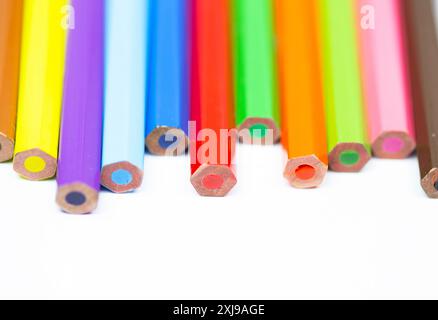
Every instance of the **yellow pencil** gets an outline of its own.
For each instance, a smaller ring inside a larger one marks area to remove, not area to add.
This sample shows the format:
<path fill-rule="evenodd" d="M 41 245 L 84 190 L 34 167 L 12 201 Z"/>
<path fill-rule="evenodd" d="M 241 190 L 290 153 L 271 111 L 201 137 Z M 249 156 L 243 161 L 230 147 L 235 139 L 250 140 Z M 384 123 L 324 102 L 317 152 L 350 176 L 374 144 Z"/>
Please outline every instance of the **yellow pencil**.
<path fill-rule="evenodd" d="M 66 39 L 70 10 L 68 6 L 69 0 L 25 0 L 23 24 L 23 32 L 19 94 L 16 141 L 14 164 L 14 170 L 22 176 L 31 180 L 41 180 L 53 177 L 56 173 L 63 85 Z"/>

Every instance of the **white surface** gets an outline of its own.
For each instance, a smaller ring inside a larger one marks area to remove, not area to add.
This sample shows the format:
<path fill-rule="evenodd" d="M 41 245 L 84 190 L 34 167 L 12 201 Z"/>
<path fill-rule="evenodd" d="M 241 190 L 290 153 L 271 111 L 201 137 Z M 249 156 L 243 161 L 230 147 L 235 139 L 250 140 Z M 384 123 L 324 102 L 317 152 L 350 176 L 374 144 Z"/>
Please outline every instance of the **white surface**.
<path fill-rule="evenodd" d="M 145 184 L 139 192 L 126 195 L 102 194 L 99 209 L 95 214 L 87 216 L 71 216 L 59 212 L 54 202 L 56 185 L 54 181 L 35 183 L 19 179 L 13 172 L 10 164 L 0 165 L 0 298 L 176 298 L 180 299 L 203 298 L 231 299 L 304 298 L 438 298 L 438 201 L 428 200 L 419 185 L 419 177 L 416 159 L 401 161 L 373 160 L 361 174 L 330 174 L 321 188 L 314 190 L 297 190 L 290 188 L 282 177 L 283 155 L 280 147 L 261 147 L 239 146 L 237 164 L 239 184 L 228 197 L 219 199 L 199 198 L 189 183 L 188 158 L 170 158 L 146 157 Z"/>

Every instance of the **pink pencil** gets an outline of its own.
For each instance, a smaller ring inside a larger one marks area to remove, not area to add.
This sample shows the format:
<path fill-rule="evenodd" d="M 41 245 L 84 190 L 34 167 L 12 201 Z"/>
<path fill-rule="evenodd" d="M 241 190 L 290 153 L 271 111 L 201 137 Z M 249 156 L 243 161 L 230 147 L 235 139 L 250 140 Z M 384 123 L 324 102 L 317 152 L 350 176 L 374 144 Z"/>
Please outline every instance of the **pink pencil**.
<path fill-rule="evenodd" d="M 398 159 L 408 157 L 415 148 L 415 140 L 411 96 L 409 85 L 407 58 L 407 49 L 403 33 L 401 0 L 358 0 L 360 17 L 359 23 L 364 84 L 365 100 L 367 107 L 369 134 L 372 144 L 374 155 L 381 158 L 387 158 Z"/>

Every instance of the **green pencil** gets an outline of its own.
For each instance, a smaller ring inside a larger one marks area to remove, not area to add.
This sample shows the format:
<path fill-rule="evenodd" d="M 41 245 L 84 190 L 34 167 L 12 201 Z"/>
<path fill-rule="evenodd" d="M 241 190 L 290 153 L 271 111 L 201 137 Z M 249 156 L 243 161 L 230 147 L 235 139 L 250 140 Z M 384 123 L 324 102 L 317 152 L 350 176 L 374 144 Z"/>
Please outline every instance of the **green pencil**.
<path fill-rule="evenodd" d="M 234 41 L 236 100 L 236 121 L 240 131 L 243 142 L 258 143 L 273 143 L 278 142 L 280 136 L 279 123 L 279 115 L 277 97 L 277 89 L 275 65 L 273 8 L 271 0 L 233 0 L 233 8 Z"/>
<path fill-rule="evenodd" d="M 356 172 L 361 170 L 370 159 L 370 148 L 367 137 L 362 90 L 357 32 L 355 6 L 355 0 L 321 0 L 321 31 L 323 46 L 324 80 L 326 119 L 326 124 L 328 132 L 329 160 L 329 165 L 332 170 L 343 172 Z"/>

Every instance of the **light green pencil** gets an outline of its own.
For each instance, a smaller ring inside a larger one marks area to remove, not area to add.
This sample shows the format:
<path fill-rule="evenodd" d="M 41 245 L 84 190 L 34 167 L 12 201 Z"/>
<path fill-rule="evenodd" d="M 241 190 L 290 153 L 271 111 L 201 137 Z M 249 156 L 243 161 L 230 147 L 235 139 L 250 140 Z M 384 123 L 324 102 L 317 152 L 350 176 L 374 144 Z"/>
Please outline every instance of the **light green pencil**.
<path fill-rule="evenodd" d="M 326 124 L 328 132 L 329 165 L 332 170 L 342 172 L 356 172 L 361 170 L 370 159 L 370 148 L 367 137 L 361 79 L 358 40 L 357 34 L 360 22 L 356 19 L 355 0 L 320 0 L 321 33 L 323 46 L 324 82 L 326 118 Z"/>
<path fill-rule="evenodd" d="M 280 136 L 278 103 L 277 98 L 277 86 L 275 64 L 274 21 L 272 0 L 232 0 L 233 16 L 235 72 L 236 108 L 236 122 L 240 130 L 242 139 L 244 131 L 248 133 L 249 140 L 244 138 L 244 142 L 254 142 L 270 143 L 277 142 Z"/>

